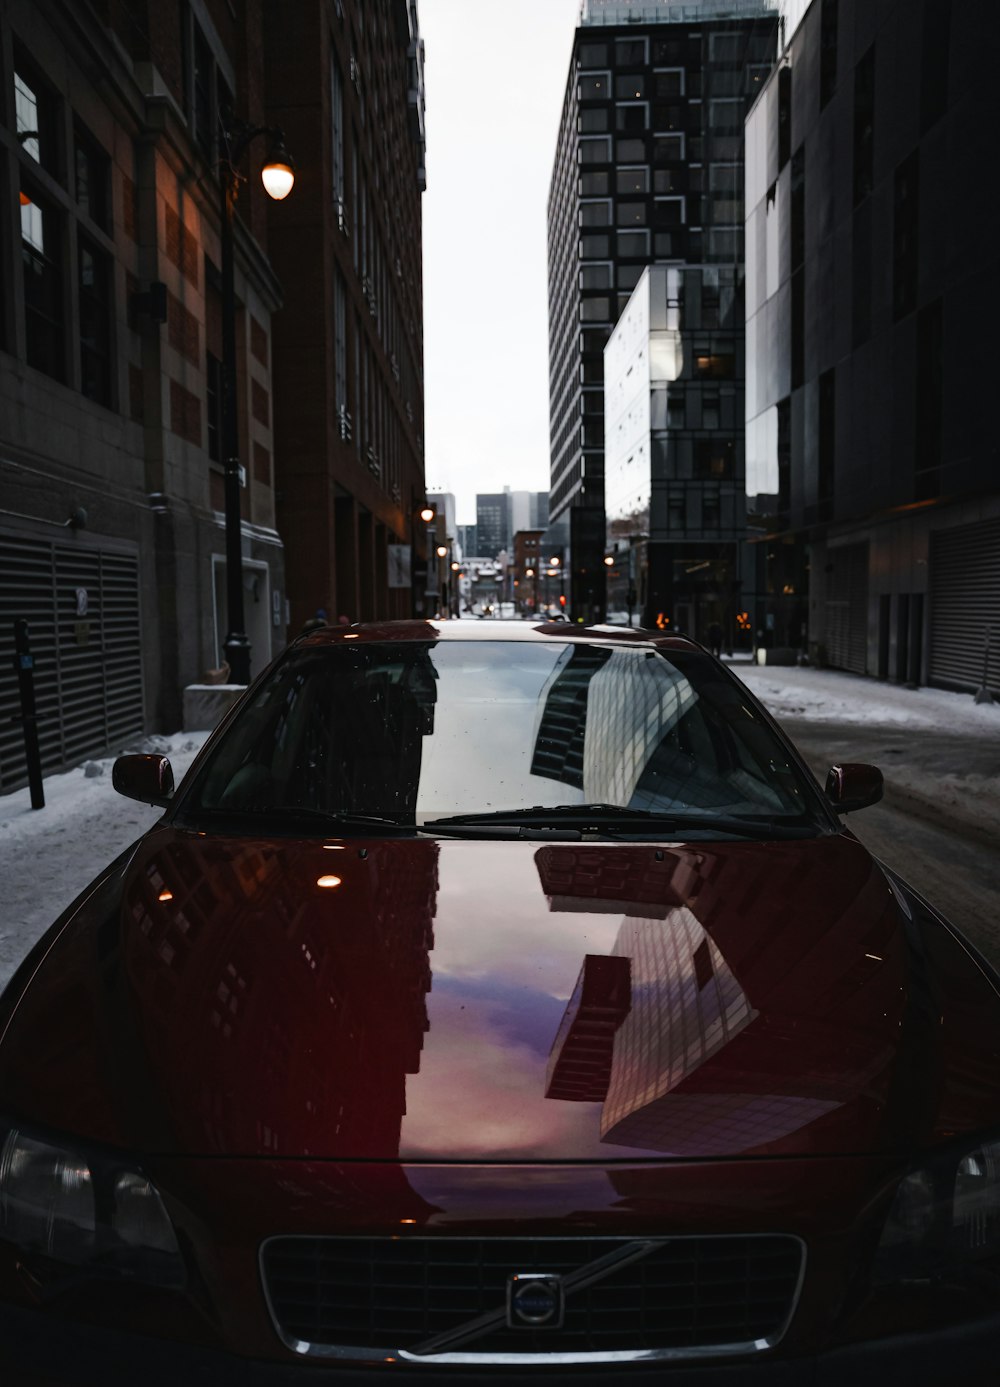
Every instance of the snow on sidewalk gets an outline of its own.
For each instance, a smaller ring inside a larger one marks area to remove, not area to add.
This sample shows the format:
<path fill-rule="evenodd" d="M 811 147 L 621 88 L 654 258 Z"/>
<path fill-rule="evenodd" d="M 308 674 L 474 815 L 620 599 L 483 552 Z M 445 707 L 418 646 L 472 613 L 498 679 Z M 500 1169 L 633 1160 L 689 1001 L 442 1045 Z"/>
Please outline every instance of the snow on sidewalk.
<path fill-rule="evenodd" d="M 0 988 L 35 941 L 98 872 L 151 826 L 163 811 L 123 797 L 113 790 L 111 773 L 114 757 L 90 760 L 65 773 L 44 778 L 45 808 L 32 811 L 27 787 L 0 798 L 0 877 L 4 912 L 0 916 Z M 147 738 L 128 749 L 169 755 L 176 780 L 181 778 L 208 735 L 205 731 Z"/>
<path fill-rule="evenodd" d="M 732 671 L 765 703 L 774 718 L 796 717 L 827 722 L 862 723 L 981 734 L 985 737 L 1000 738 L 1000 704 L 976 704 L 971 694 L 922 687 L 915 689 L 880 682 L 868 677 L 809 667 L 771 667 L 731 661 Z"/>
<path fill-rule="evenodd" d="M 770 667 L 732 662 L 733 672 L 749 687 L 781 724 L 788 724 L 792 741 L 803 723 L 837 724 L 893 737 L 892 760 L 867 752 L 852 759 L 874 759 L 883 771 L 889 788 L 902 792 L 924 815 L 943 810 L 956 828 L 994 835 L 1000 850 L 1000 703 L 976 705 L 971 694 L 926 688 L 909 689 L 842 672 L 804 667 Z"/>

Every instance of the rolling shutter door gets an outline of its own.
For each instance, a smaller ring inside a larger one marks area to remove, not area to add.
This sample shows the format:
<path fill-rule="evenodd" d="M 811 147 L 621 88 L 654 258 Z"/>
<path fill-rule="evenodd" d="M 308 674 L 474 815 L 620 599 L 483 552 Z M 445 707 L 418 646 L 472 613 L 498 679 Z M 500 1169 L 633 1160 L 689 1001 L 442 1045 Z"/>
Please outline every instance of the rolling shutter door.
<path fill-rule="evenodd" d="M 930 632 L 929 673 L 931 683 L 974 691 L 983 683 L 985 636 L 990 628 L 990 650 L 988 686 L 994 694 L 1000 694 L 1000 519 L 930 533 Z"/>
<path fill-rule="evenodd" d="M 827 555 L 829 571 L 826 592 L 825 612 L 826 660 L 832 666 L 862 674 L 867 672 L 868 564 L 868 543 L 861 543 L 829 549 Z"/>
<path fill-rule="evenodd" d="M 39 743 L 43 772 L 52 773 L 142 733 L 144 727 L 137 557 L 131 554 L 7 536 L 0 543 L 0 791 L 14 788 L 27 780 L 14 653 L 14 621 L 26 618 L 34 660 Z M 78 615 L 78 588 L 86 592 L 86 615 Z"/>

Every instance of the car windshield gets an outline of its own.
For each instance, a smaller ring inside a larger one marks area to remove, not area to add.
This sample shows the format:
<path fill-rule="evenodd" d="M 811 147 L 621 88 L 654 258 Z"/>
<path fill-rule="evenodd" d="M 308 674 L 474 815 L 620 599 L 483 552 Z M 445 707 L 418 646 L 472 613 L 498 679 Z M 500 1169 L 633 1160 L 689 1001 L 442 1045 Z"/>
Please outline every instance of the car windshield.
<path fill-rule="evenodd" d="M 745 690 L 706 654 L 565 641 L 406 641 L 301 648 L 278 665 L 254 694 L 204 765 L 180 806 L 182 816 L 252 820 L 279 832 L 283 826 L 323 833 L 323 820 L 420 826 L 521 816 L 574 821 L 577 807 L 591 820 L 664 815 L 691 821 L 734 819 L 824 831 L 830 828 L 816 794 Z"/>

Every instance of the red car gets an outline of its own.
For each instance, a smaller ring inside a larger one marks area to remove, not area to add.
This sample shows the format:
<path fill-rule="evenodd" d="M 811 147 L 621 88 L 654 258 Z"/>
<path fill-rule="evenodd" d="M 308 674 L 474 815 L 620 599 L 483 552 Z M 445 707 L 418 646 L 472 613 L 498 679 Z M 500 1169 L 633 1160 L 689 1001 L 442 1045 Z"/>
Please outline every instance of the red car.
<path fill-rule="evenodd" d="M 850 835 L 837 816 L 878 799 L 882 778 L 872 766 L 835 766 L 822 792 L 776 725 L 733 674 L 690 640 L 644 632 L 519 623 L 404 623 L 320 630 L 300 639 L 246 692 L 177 789 L 163 757 L 121 757 L 114 771 L 118 790 L 164 807 L 161 821 L 88 887 L 28 957 L 0 1000 L 0 1363 L 3 1383 L 521 1383 L 538 1372 L 559 1383 L 795 1383 L 996 1381 L 1000 1328 L 1000 1003 L 996 975 L 956 931 Z"/>

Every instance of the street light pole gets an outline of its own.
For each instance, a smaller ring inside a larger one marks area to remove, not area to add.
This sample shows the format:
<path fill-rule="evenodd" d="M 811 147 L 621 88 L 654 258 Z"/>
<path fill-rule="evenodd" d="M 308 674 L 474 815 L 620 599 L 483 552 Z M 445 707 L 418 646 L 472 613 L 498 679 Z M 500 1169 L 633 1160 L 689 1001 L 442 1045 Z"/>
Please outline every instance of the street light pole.
<path fill-rule="evenodd" d="M 294 180 L 293 166 L 284 148 L 284 138 L 280 129 L 249 126 L 226 112 L 220 117 L 220 220 L 222 299 L 222 452 L 224 461 L 227 598 L 227 635 L 223 646 L 232 684 L 245 685 L 250 682 L 251 643 L 246 633 L 243 593 L 241 492 L 244 471 L 239 458 L 236 357 L 236 313 L 234 255 L 234 214 L 240 179 L 237 166 L 253 137 L 265 133 L 272 139 L 272 149 L 261 176 L 268 195 L 277 200 L 287 195 Z"/>

